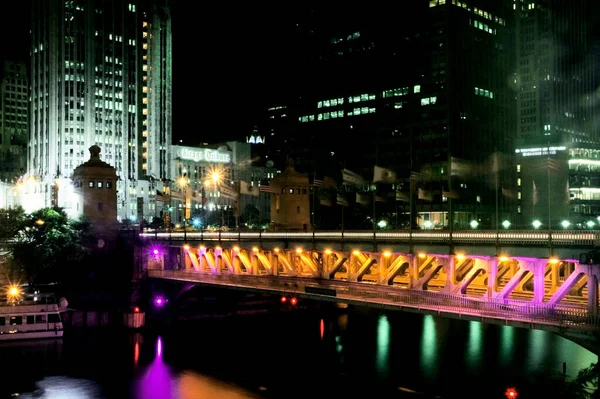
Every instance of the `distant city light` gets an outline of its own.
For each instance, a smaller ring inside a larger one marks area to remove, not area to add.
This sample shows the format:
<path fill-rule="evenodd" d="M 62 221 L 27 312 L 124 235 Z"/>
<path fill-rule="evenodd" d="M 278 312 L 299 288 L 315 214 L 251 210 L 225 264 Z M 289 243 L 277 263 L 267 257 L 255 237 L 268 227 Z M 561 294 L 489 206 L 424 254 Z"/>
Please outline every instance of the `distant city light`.
<path fill-rule="evenodd" d="M 378 227 L 383 228 L 385 228 L 387 226 L 387 222 L 384 220 L 382 220 L 377 223 Z"/>
<path fill-rule="evenodd" d="M 541 227 L 542 223 L 538 220 L 534 220 L 532 223 L 532 225 L 535 229 L 539 229 Z"/>
<path fill-rule="evenodd" d="M 572 224 L 567 220 L 563 220 L 561 223 L 561 226 L 566 229 L 567 228 Z"/>
<path fill-rule="evenodd" d="M 508 229 L 511 225 L 510 221 L 506 220 L 505 219 L 502 223 L 502 226 L 506 229 Z"/>
<path fill-rule="evenodd" d="M 470 223 L 470 227 L 473 229 L 476 229 L 477 228 L 479 224 L 478 221 L 474 220 L 473 219 Z"/>

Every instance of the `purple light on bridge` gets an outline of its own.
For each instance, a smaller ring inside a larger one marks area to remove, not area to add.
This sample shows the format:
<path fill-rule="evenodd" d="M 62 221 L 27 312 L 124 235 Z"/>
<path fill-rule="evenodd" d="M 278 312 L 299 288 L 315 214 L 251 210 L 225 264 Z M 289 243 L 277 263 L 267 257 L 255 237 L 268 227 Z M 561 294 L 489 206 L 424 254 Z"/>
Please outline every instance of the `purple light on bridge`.
<path fill-rule="evenodd" d="M 163 297 L 159 296 L 154 299 L 155 306 L 162 307 L 166 302 L 166 301 Z"/>
<path fill-rule="evenodd" d="M 155 256 L 159 254 L 159 253 L 158 249 L 154 249 L 153 252 L 153 253 Z"/>

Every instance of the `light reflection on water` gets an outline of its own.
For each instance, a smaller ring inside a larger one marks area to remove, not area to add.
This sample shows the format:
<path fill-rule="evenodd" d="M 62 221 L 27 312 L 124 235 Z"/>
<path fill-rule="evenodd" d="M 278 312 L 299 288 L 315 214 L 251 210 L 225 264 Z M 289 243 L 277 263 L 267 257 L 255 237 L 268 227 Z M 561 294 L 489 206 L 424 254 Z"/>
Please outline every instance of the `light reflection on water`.
<path fill-rule="evenodd" d="M 507 367 L 510 363 L 513 358 L 514 354 L 514 336 L 515 328 L 507 326 L 501 326 L 501 332 L 499 350 L 499 358 L 501 366 Z"/>
<path fill-rule="evenodd" d="M 21 394 L 18 398 L 33 399 L 89 399 L 102 397 L 100 391 L 98 384 L 94 381 L 61 376 L 56 376 L 52 377 L 46 377 L 37 383 L 38 389 L 33 392 Z"/>
<path fill-rule="evenodd" d="M 379 317 L 377 331 L 377 341 L 376 364 L 376 368 L 381 378 L 382 377 L 387 377 L 389 370 L 389 357 L 390 337 L 391 333 L 390 328 L 390 324 L 386 315 L 380 315 Z"/>
<path fill-rule="evenodd" d="M 421 339 L 421 358 L 420 356 L 421 369 L 423 373 L 428 379 L 433 380 L 437 374 L 437 344 L 436 323 L 434 317 L 430 315 L 423 316 L 423 323 Z"/>
<path fill-rule="evenodd" d="M 465 357 L 469 368 L 472 373 L 477 373 L 479 367 L 482 360 L 483 343 L 482 340 L 482 324 L 474 321 L 469 321 L 469 332 L 467 346 L 467 352 Z"/>
<path fill-rule="evenodd" d="M 467 375 L 490 391 L 503 393 L 507 386 L 523 387 L 531 373 L 562 372 L 562 362 L 567 362 L 567 373 L 572 376 L 598 358 L 572 342 L 551 333 L 417 315 L 354 311 L 350 310 L 341 315 L 337 312 L 310 312 L 285 315 L 266 315 L 261 318 L 234 319 L 226 322 L 208 321 L 200 326 L 183 326 L 160 337 L 140 333 L 119 337 L 112 337 L 101 334 L 96 338 L 86 336 L 79 338 L 65 337 L 63 346 L 37 343 L 34 348 L 25 348 L 26 344 L 15 344 L 14 349 L 0 347 L 0 357 L 14 359 L 14 363 L 0 362 L 1 389 L 11 389 L 25 398 L 58 399 L 102 399 L 128 397 L 136 399 L 259 398 L 263 395 L 280 398 L 357 396 L 362 386 L 364 397 L 388 398 L 382 392 L 390 386 L 397 396 L 399 387 L 451 397 L 459 390 L 463 396 L 480 390 L 475 386 L 459 386 L 454 383 Z M 298 377 L 306 374 L 306 363 L 310 363 L 311 377 L 298 382 Z M 23 369 L 36 371 L 26 375 L 30 382 L 23 379 Z M 323 396 L 313 396 L 323 388 Z M 240 339 L 240 331 L 244 331 L 244 339 Z"/>
<path fill-rule="evenodd" d="M 147 366 L 141 378 L 136 381 L 134 388 L 134 399 L 167 399 L 171 398 L 184 399 L 194 399 L 198 398 L 207 399 L 228 399 L 259 398 L 259 396 L 252 394 L 237 387 L 207 376 L 191 371 L 185 371 L 177 373 L 173 372 L 169 366 L 163 360 L 163 355 L 164 351 L 162 338 L 159 336 L 156 340 L 156 355 L 152 363 Z"/>

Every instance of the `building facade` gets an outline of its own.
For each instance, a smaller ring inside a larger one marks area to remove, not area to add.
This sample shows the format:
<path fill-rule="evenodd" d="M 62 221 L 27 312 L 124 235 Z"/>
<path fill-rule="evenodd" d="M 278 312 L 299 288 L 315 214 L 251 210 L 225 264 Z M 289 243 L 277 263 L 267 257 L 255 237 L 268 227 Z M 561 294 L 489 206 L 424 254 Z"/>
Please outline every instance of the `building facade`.
<path fill-rule="evenodd" d="M 28 107 L 28 83 L 26 65 L 22 62 L 4 61 L 0 68 L 0 181 L 9 182 L 14 182 L 18 177 L 23 175 L 26 171 L 28 127 L 29 116 Z"/>
<path fill-rule="evenodd" d="M 377 205 L 378 212 L 409 215 L 411 205 L 421 224 L 432 220 L 441 226 L 467 227 L 472 218 L 479 220 L 481 226 L 492 227 L 497 198 L 513 170 L 508 166 L 515 134 L 514 115 L 515 84 L 509 79 L 514 76 L 513 23 L 512 1 L 500 0 L 488 1 L 424 0 L 411 3 L 411 12 L 397 14 L 393 5 L 341 9 L 324 4 L 298 11 L 290 41 L 296 53 L 294 64 L 306 73 L 293 79 L 299 83 L 288 91 L 292 94 L 274 97 L 258 130 L 258 135 L 268 138 L 265 145 L 273 150 L 280 148 L 278 164 L 285 163 L 286 156 L 293 158 L 299 171 L 318 176 L 329 175 L 341 182 L 340 169 L 345 168 L 361 175 L 367 183 L 373 181 L 374 165 L 390 169 L 398 176 L 393 184 L 381 185 L 368 184 L 355 190 L 374 191 L 385 200 Z M 479 171 L 477 176 L 462 174 L 453 165 L 453 161 L 471 165 Z M 500 195 L 499 208 L 507 213 L 511 205 L 509 199 Z M 410 191 L 409 180 L 411 174 L 418 177 L 415 189 Z M 502 164 L 492 168 L 494 153 Z M 395 201 L 411 195 L 413 200 Z"/>
<path fill-rule="evenodd" d="M 33 3 L 31 40 L 31 116 L 28 163 L 28 175 L 37 181 L 34 191 L 34 206 L 60 205 L 68 209 L 72 203 L 52 204 L 56 181 L 70 178 L 75 168 L 83 162 L 87 148 L 94 144 L 102 147 L 102 159 L 117 169 L 118 219 L 138 220 L 154 213 L 155 203 L 152 194 L 157 180 L 167 178 L 171 140 L 171 28 L 168 7 L 159 1 L 146 2 L 126 1 L 107 2 L 95 0 L 66 1 L 62 0 L 45 0 Z"/>
<path fill-rule="evenodd" d="M 92 230 L 97 233 L 112 230 L 117 230 L 117 199 L 116 186 L 117 178 L 115 168 L 100 159 L 101 148 L 95 145 L 89 148 L 90 153 L 90 157 L 88 161 L 80 165 L 74 170 L 72 179 L 73 183 L 72 201 L 74 205 L 70 210 L 69 216 L 72 218 L 84 217 L 90 222 Z"/>
<path fill-rule="evenodd" d="M 518 138 L 516 147 L 518 180 L 517 185 L 519 223 L 524 227 L 540 222 L 542 228 L 564 228 L 563 224 L 575 228 L 587 228 L 590 221 L 597 223 L 600 210 L 596 205 L 595 191 L 600 189 L 600 183 L 593 177 L 598 147 L 598 134 L 594 119 L 595 83 L 592 58 L 587 39 L 587 20 L 588 8 L 585 0 L 544 0 L 533 3 L 515 2 L 515 18 L 517 30 L 517 66 L 515 81 L 518 85 L 517 104 L 517 128 Z"/>
<path fill-rule="evenodd" d="M 270 194 L 258 191 L 261 184 L 267 184 L 276 173 L 272 163 L 256 166 L 252 161 L 251 144 L 243 142 L 228 142 L 219 144 L 204 144 L 198 147 L 172 145 L 171 150 L 171 169 L 169 173 L 174 178 L 162 183 L 162 188 L 159 193 L 159 203 L 156 214 L 165 220 L 182 227 L 184 219 L 198 227 L 217 226 L 240 226 L 240 218 L 244 218 L 243 225 L 250 219 L 255 224 L 270 217 Z M 259 214 L 246 215 L 249 205 L 254 206 Z"/>

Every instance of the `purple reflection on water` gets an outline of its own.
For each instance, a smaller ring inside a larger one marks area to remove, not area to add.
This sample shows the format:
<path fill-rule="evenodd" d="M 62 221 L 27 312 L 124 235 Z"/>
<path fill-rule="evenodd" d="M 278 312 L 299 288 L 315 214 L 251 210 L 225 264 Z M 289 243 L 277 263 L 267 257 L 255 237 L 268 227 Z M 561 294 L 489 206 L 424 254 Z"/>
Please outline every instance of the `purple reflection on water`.
<path fill-rule="evenodd" d="M 162 339 L 158 336 L 156 346 L 156 356 L 153 362 L 147 368 L 143 376 L 137 382 L 135 392 L 136 398 L 143 399 L 159 399 L 176 397 L 174 390 L 176 382 L 176 376 L 172 374 L 167 365 L 162 360 Z"/>

